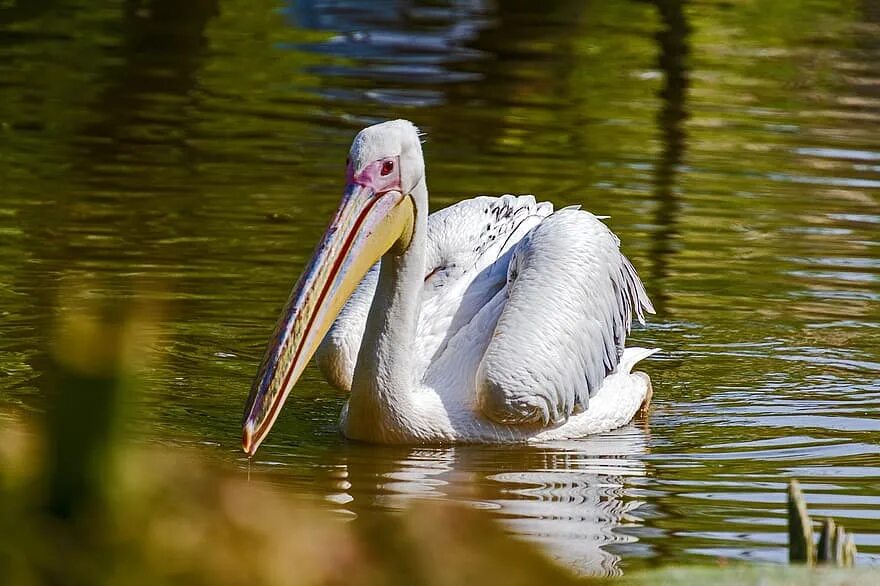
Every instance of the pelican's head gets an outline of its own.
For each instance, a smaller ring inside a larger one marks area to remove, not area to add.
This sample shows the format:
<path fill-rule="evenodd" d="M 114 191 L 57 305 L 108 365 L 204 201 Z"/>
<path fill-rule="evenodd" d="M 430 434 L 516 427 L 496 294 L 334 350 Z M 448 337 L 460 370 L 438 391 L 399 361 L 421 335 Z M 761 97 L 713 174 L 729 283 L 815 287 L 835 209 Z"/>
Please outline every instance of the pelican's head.
<path fill-rule="evenodd" d="M 428 203 L 414 201 L 413 192 L 425 193 L 415 187 L 424 180 L 424 165 L 418 131 L 413 124 L 405 120 L 394 120 L 360 130 L 352 143 L 346 169 L 347 183 L 340 206 L 293 291 L 282 313 L 248 397 L 244 415 L 242 445 L 244 451 L 251 457 L 267 435 L 291 389 L 295 384 L 346 301 L 370 268 L 388 251 L 404 251 L 408 246 L 413 233 L 416 207 Z"/>

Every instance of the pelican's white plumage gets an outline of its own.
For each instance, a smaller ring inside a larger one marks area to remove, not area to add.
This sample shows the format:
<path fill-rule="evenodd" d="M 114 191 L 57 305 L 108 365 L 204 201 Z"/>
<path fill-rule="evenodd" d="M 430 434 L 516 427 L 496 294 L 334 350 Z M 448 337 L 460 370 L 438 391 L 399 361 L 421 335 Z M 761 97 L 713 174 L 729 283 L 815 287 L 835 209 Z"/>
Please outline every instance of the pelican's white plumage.
<path fill-rule="evenodd" d="M 372 169 L 388 170 L 388 161 L 397 161 L 401 193 L 411 198 L 413 220 L 401 247 L 391 249 L 363 276 L 316 351 L 317 362 L 330 384 L 352 392 L 341 417 L 342 432 L 350 438 L 385 443 L 515 442 L 572 438 L 607 431 L 628 423 L 652 391 L 646 374 L 632 372 L 633 365 L 655 351 L 624 346 L 633 315 L 641 321 L 653 308 L 632 265 L 621 252 L 619 240 L 598 217 L 572 206 L 555 211 L 549 202 L 537 202 L 532 195 L 473 198 L 428 215 L 424 164 L 417 130 L 410 122 L 398 120 L 364 129 L 354 141 L 350 155 L 350 178 L 368 183 L 382 178 L 357 179 Z M 335 222 L 324 239 L 334 237 Z M 312 262 L 306 276 L 318 270 Z"/>

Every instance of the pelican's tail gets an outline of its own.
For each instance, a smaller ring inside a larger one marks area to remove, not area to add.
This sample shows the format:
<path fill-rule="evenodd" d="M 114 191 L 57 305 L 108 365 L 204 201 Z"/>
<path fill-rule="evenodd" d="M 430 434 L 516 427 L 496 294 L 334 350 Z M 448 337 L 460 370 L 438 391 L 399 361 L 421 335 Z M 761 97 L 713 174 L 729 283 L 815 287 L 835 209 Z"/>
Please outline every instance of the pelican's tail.
<path fill-rule="evenodd" d="M 633 367 L 642 360 L 660 351 L 660 348 L 652 348 L 652 349 L 637 347 L 629 347 L 624 350 L 616 369 L 616 373 L 628 374 L 632 373 Z"/>

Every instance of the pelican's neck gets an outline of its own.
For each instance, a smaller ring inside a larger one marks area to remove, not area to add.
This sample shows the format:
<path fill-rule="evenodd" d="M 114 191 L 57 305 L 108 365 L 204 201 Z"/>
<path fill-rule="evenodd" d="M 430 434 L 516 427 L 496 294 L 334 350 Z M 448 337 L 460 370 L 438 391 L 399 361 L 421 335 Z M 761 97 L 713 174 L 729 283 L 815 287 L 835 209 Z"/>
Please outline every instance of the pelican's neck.
<path fill-rule="evenodd" d="M 412 358 L 418 323 L 421 291 L 424 283 L 427 228 L 427 189 L 424 177 L 412 192 L 415 214 L 412 237 L 404 251 L 390 251 L 382 257 L 378 281 L 353 375 L 346 425 L 346 435 L 353 438 L 372 439 L 381 431 L 383 422 L 398 421 L 405 417 L 417 379 Z"/>

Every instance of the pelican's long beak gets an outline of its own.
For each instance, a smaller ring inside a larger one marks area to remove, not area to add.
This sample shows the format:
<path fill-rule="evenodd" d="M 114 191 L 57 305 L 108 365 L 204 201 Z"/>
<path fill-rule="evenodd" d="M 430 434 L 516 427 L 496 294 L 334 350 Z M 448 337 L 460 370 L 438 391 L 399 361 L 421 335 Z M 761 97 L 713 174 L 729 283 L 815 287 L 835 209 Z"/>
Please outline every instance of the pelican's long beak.
<path fill-rule="evenodd" d="M 282 313 L 249 395 L 244 416 L 242 446 L 248 456 L 253 456 L 273 425 L 284 402 L 346 301 L 368 271 L 386 252 L 396 246 L 407 246 L 413 231 L 414 205 L 411 197 L 395 190 L 376 195 L 371 188 L 352 183 L 345 190 L 341 204 L 304 272 L 297 283 Z"/>

